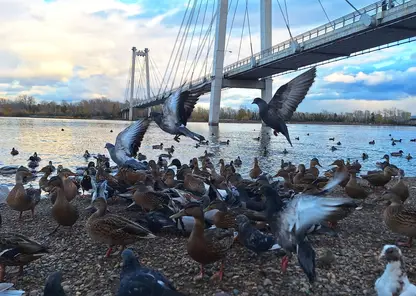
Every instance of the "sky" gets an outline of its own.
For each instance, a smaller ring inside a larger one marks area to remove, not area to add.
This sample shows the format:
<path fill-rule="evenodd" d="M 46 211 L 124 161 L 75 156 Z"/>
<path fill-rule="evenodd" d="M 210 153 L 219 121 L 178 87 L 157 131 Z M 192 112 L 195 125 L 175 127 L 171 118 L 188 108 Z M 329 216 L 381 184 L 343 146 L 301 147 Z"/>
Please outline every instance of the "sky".
<path fill-rule="evenodd" d="M 38 100 L 71 101 L 102 97 L 120 101 L 125 101 L 131 63 L 131 49 L 133 45 L 140 49 L 149 48 L 152 94 L 167 86 L 176 85 L 185 80 L 193 79 L 210 72 L 212 65 L 213 34 L 215 30 L 215 22 L 210 34 L 207 33 L 215 4 L 213 0 L 7 0 L 0 0 L 0 97 L 11 99 L 21 94 L 34 95 Z M 394 107 L 416 113 L 416 49 L 415 42 L 324 65 L 318 67 L 317 78 L 309 93 L 297 110 L 305 112 L 318 112 L 324 110 L 332 112 L 344 112 L 356 110 L 380 110 Z M 254 53 L 260 51 L 260 8 L 258 0 L 229 0 L 230 7 L 228 19 L 225 66 L 250 55 L 252 49 Z M 284 14 L 289 20 L 289 25 L 292 35 L 297 35 L 328 22 L 318 0 L 309 0 L 306 8 L 305 1 L 287 0 L 287 16 L 283 0 L 279 0 Z M 221 106 L 229 107 L 251 106 L 252 99 L 260 95 L 260 90 L 229 89 L 222 92 Z M 273 45 L 289 39 L 289 34 L 277 2 L 272 0 Z M 352 12 L 353 8 L 343 0 L 321 0 L 328 18 L 332 20 Z M 170 57 L 185 14 L 189 15 L 194 10 L 194 18 L 190 23 L 187 38 L 182 50 L 177 45 L 168 68 Z M 137 57 L 136 69 L 138 90 L 136 96 L 140 98 L 144 97 L 144 58 Z M 273 91 L 299 73 L 275 77 L 273 81 Z M 358 8 L 371 4 L 371 0 L 349 1 Z M 201 97 L 199 106 L 209 108 L 209 94 Z M 176 52 L 182 52 L 178 61 L 174 63 Z M 164 76 L 167 83 L 161 84 Z M 247 29 L 250 21 L 250 35 Z"/>

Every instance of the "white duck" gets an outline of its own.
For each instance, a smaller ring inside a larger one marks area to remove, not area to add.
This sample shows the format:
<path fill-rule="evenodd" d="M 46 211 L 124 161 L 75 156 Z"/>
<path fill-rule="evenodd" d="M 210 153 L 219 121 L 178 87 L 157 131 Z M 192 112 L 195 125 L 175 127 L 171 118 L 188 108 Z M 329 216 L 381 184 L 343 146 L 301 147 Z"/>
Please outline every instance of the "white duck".
<path fill-rule="evenodd" d="M 407 275 L 404 269 L 404 263 L 402 253 L 400 249 L 395 245 L 385 245 L 383 248 L 379 258 L 384 258 L 388 261 L 384 272 L 381 277 L 376 280 L 375 285 L 375 289 L 378 296 L 390 296 L 394 295 L 401 296 L 416 296 L 416 286 L 409 282 Z"/>

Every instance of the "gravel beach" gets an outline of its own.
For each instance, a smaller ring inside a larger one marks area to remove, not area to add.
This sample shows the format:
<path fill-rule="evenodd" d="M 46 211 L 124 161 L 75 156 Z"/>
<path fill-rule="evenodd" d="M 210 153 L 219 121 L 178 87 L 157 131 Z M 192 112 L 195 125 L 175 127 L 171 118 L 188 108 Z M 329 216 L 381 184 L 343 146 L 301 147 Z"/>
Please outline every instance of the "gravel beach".
<path fill-rule="evenodd" d="M 355 211 L 338 225 L 339 237 L 332 237 L 328 235 L 314 235 L 310 236 L 318 258 L 329 250 L 335 255 L 335 261 L 330 267 L 317 265 L 317 283 L 310 285 L 297 263 L 296 256 L 292 257 L 287 271 L 284 275 L 280 270 L 280 259 L 277 253 L 271 252 L 258 257 L 253 256 L 239 244 L 235 244 L 227 257 L 223 282 L 217 283 L 211 282 L 208 277 L 196 283 L 193 278 L 199 271 L 199 265 L 187 256 L 186 245 L 187 238 L 173 235 L 160 235 L 155 239 L 138 242 L 130 247 L 140 258 L 142 264 L 159 270 L 173 281 L 178 290 L 188 295 L 210 296 L 222 291 L 235 295 L 256 296 L 279 295 L 375 295 L 374 283 L 384 270 L 383 262 L 378 262 L 377 257 L 383 245 L 394 243 L 397 238 L 406 239 L 390 232 L 384 225 L 381 217 L 385 204 L 377 200 L 380 193 L 372 195 L 362 204 L 364 208 Z M 51 205 L 50 200 L 42 200 L 36 208 L 34 221 L 30 217 L 30 212 L 25 212 L 23 222 L 18 222 L 18 212 L 13 211 L 4 204 L 0 206 L 3 223 L 1 232 L 19 232 L 32 238 L 49 247 L 51 253 L 25 267 L 23 277 L 17 278 L 16 269 L 8 267 L 6 271 L 6 280 L 15 283 L 15 287 L 26 291 L 26 295 L 34 296 L 43 294 L 44 283 L 48 275 L 54 271 L 61 270 L 63 274 L 63 286 L 68 295 L 97 296 L 106 296 L 115 295 L 118 288 L 121 259 L 120 254 L 115 254 L 108 258 L 104 258 L 107 246 L 96 244 L 91 241 L 83 227 L 90 214 L 85 209 L 90 203 L 90 198 L 77 198 L 73 202 L 82 214 L 72 230 L 62 227 L 55 234 L 47 236 L 57 226 L 50 213 Z M 416 282 L 416 251 L 402 247 L 410 282 Z M 112 213 L 120 214 L 133 220 L 140 216 L 140 212 L 126 210 L 128 202 L 123 199 L 108 205 Z M 404 178 L 410 189 L 410 196 L 406 203 L 416 203 L 416 178 Z M 208 276 L 216 271 L 219 265 L 207 267 Z M 337 187 L 333 195 L 344 195 L 342 188 Z M 386 186 L 390 186 L 398 181 L 393 180 Z"/>

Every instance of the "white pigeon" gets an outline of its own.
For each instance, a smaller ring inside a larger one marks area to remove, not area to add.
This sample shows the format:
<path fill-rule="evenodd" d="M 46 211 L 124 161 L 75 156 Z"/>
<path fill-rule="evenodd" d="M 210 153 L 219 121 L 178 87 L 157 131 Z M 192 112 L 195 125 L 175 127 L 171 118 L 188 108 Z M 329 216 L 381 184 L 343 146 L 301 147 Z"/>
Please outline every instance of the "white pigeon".
<path fill-rule="evenodd" d="M 416 286 L 411 283 L 410 282 L 404 269 L 404 263 L 402 253 L 400 249 L 395 245 L 385 245 L 382 250 L 379 259 L 385 258 L 387 260 L 387 264 L 385 269 L 381 277 L 376 280 L 375 285 L 375 289 L 377 293 L 377 296 L 390 296 L 394 295 L 405 296 L 416 296 Z"/>

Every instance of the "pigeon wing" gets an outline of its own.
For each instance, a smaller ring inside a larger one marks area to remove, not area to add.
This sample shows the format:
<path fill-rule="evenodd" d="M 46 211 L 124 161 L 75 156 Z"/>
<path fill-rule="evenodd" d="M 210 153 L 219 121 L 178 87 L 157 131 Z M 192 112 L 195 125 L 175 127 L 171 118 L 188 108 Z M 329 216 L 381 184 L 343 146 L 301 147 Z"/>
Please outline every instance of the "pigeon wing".
<path fill-rule="evenodd" d="M 119 133 L 116 139 L 115 148 L 117 152 L 122 151 L 126 156 L 132 157 L 136 155 L 138 151 L 144 136 L 149 126 L 150 121 L 146 118 L 138 120 L 134 123 Z"/>
<path fill-rule="evenodd" d="M 189 90 L 184 92 L 183 91 L 179 97 L 178 111 L 179 119 L 180 123 L 186 126 L 187 122 L 193 111 L 195 106 L 199 99 L 199 94 L 191 94 Z"/>
<path fill-rule="evenodd" d="M 269 115 L 271 119 L 276 116 L 281 118 L 285 121 L 291 120 L 290 119 L 300 103 L 302 102 L 310 88 L 313 83 L 316 76 L 316 69 L 315 67 L 301 74 L 279 88 L 269 103 Z"/>

